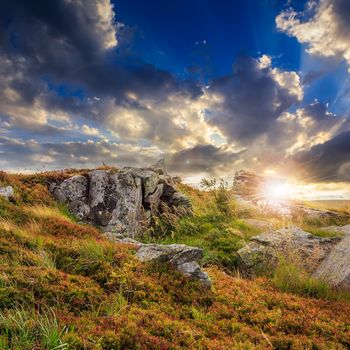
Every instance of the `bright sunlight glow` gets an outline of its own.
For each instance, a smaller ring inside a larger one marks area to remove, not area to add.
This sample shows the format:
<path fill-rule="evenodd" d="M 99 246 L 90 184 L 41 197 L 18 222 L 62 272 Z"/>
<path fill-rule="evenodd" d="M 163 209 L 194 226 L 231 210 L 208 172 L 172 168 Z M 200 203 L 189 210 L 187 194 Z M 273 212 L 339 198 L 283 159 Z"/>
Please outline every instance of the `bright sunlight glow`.
<path fill-rule="evenodd" d="M 263 197 L 268 201 L 276 202 L 280 202 L 286 200 L 293 199 L 297 193 L 297 187 L 295 186 L 291 183 L 287 181 L 277 180 L 272 180 L 267 182 L 266 182 L 263 188 Z"/>

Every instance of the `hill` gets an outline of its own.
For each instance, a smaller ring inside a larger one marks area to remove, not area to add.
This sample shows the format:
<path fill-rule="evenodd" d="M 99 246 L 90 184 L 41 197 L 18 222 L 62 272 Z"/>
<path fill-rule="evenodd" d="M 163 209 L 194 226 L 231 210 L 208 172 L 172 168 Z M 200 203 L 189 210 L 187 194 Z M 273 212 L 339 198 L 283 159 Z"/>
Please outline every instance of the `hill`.
<path fill-rule="evenodd" d="M 281 267 L 276 275 L 244 279 L 238 274 L 237 250 L 262 229 L 239 218 L 246 209 L 212 191 L 202 192 L 180 184 L 176 186 L 191 199 L 194 214 L 175 220 L 164 212 L 140 238 L 146 242 L 184 243 L 204 248 L 204 267 L 212 281 L 212 288 L 208 289 L 197 281 L 188 279 L 169 265 L 158 263 L 142 263 L 135 257 L 136 245 L 109 241 L 98 228 L 81 222 L 69 212 L 66 206 L 55 201 L 48 190 L 48 183 L 66 178 L 82 171 L 71 170 L 63 172 L 56 172 L 31 175 L 18 175 L 0 174 L 0 186 L 11 185 L 14 189 L 14 195 L 8 199 L 0 197 L 0 349 L 230 349 L 248 350 L 253 349 L 350 349 L 350 306 L 347 295 L 329 289 L 287 266 L 287 270 Z M 270 217 L 268 222 L 277 227 L 283 224 L 277 217 Z M 295 280 L 294 289 L 281 282 L 287 279 Z M 307 223 L 308 227 L 319 233 L 317 224 Z M 261 215 L 250 212 L 252 217 Z"/>

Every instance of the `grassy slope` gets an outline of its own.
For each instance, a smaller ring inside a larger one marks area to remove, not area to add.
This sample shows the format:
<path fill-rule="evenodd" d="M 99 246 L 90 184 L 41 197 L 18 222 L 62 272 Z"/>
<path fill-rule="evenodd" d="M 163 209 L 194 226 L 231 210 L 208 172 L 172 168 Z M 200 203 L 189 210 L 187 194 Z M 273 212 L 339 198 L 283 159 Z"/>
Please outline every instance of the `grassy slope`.
<path fill-rule="evenodd" d="M 134 257 L 134 247 L 107 242 L 96 228 L 76 223 L 65 208 L 57 206 L 47 191 L 45 184 L 47 177 L 64 176 L 68 174 L 51 174 L 32 176 L 9 176 L 2 173 L 0 177 L 0 185 L 9 184 L 15 186 L 16 198 L 12 203 L 0 198 L 0 349 L 185 349 L 350 349 L 350 304 L 345 302 L 334 302 L 301 297 L 276 291 L 267 279 L 244 280 L 230 276 L 214 266 L 206 268 L 213 281 L 213 291 L 205 290 L 195 282 L 189 281 L 168 267 L 140 263 Z M 208 194 L 191 193 L 198 215 L 209 216 L 202 218 L 204 227 L 200 228 L 201 236 L 208 231 L 216 235 L 217 248 L 210 246 L 210 239 L 196 238 L 193 233 L 188 242 L 198 239 L 198 243 L 206 245 L 207 254 L 215 255 L 207 260 L 229 266 L 234 261 L 225 262 L 224 252 L 230 254 L 231 244 L 237 249 L 236 244 L 253 233 L 252 229 L 236 220 L 229 223 L 210 222 L 210 208 L 206 212 L 203 203 L 209 203 Z M 184 227 L 193 226 L 194 232 L 198 232 L 198 222 L 187 221 Z M 224 231 L 224 240 L 220 242 L 220 236 Z"/>

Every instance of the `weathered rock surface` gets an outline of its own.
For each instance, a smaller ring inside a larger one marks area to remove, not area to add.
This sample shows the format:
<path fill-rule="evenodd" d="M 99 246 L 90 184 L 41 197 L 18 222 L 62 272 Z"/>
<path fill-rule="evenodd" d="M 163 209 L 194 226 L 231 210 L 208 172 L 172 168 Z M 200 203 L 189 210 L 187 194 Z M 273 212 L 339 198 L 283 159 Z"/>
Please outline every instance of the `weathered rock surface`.
<path fill-rule="evenodd" d="M 171 177 L 165 171 L 164 161 L 160 161 L 148 168 L 137 168 L 125 167 L 118 171 L 106 170 L 94 170 L 85 175 L 73 176 L 59 183 L 51 183 L 49 189 L 56 199 L 67 204 L 72 212 L 81 220 L 100 226 L 106 230 L 133 238 L 146 226 L 150 224 L 151 214 L 156 215 L 161 212 L 164 204 L 176 213 L 191 213 L 191 205 L 187 197 L 177 191 Z"/>
<path fill-rule="evenodd" d="M 333 286 L 350 290 L 350 235 L 346 235 L 330 252 L 329 254 L 323 261 L 317 270 L 316 270 L 314 275 L 319 278 L 323 279 L 329 282 Z"/>
<path fill-rule="evenodd" d="M 136 254 L 136 255 L 140 261 L 168 262 L 185 275 L 191 278 L 198 280 L 210 288 L 211 284 L 208 274 L 202 271 L 198 262 L 202 259 L 203 255 L 202 249 L 181 244 L 162 245 L 160 244 L 145 244 L 140 246 Z"/>
<path fill-rule="evenodd" d="M 5 187 L 0 187 L 0 196 L 5 197 L 7 199 L 8 199 L 14 195 L 14 190 L 12 186 L 7 186 Z"/>
<path fill-rule="evenodd" d="M 238 251 L 240 257 L 242 262 L 242 266 L 249 272 L 271 269 L 276 267 L 281 257 L 300 265 L 306 270 L 311 273 L 315 271 L 326 257 L 334 246 L 339 242 L 339 238 L 323 238 L 317 237 L 296 227 L 290 227 L 266 233 L 253 237 L 247 245 Z"/>

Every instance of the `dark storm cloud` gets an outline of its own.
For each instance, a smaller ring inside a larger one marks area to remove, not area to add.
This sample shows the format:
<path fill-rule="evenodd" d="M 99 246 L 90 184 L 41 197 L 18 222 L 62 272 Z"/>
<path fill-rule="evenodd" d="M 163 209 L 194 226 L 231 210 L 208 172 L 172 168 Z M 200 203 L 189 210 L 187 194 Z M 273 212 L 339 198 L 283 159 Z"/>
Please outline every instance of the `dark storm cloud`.
<path fill-rule="evenodd" d="M 224 170 L 231 168 L 235 161 L 238 160 L 242 152 L 234 152 L 224 147 L 218 147 L 208 144 L 204 145 L 197 145 L 192 148 L 182 150 L 172 155 L 169 159 L 169 169 L 175 173 L 180 174 L 208 173 L 212 175 L 218 174 Z"/>
<path fill-rule="evenodd" d="M 310 178 L 315 182 L 346 181 L 350 181 L 350 130 L 339 134 L 330 140 L 322 144 L 317 145 L 313 147 L 308 151 L 296 155 L 293 160 L 306 173 L 308 178 Z"/>
<path fill-rule="evenodd" d="M 113 20 L 114 13 L 108 0 L 66 1 L 55 0 L 51 1 L 39 0 L 35 1 L 17 0 L 5 0 L 0 3 L 0 10 L 2 21 L 0 22 L 1 42 L 0 52 L 2 60 L 19 61 L 14 70 L 21 70 L 22 74 L 19 78 L 12 77 L 11 87 L 22 97 L 23 102 L 29 103 L 47 88 L 42 80 L 49 80 L 53 85 L 72 84 L 83 89 L 92 96 L 108 96 L 114 98 L 118 104 L 129 103 L 126 94 L 132 92 L 141 98 L 166 99 L 169 94 L 180 92 L 193 97 L 200 95 L 200 90 L 192 81 L 181 82 L 176 79 L 168 72 L 156 68 L 150 64 L 145 63 L 135 57 L 130 57 L 117 47 L 116 37 L 117 25 Z M 66 99 L 46 100 L 46 106 L 50 108 L 50 101 L 54 102 L 54 107 L 71 112 L 71 104 L 66 104 Z"/>
<path fill-rule="evenodd" d="M 231 140 L 238 140 L 241 142 L 247 142 L 264 133 L 268 130 L 273 122 L 285 111 L 299 99 L 298 94 L 291 90 L 291 86 L 285 86 L 277 80 L 282 73 L 272 70 L 270 66 L 261 66 L 260 61 L 247 57 L 242 57 L 235 63 L 233 73 L 215 80 L 211 85 L 209 92 L 222 97 L 221 109 L 214 110 L 209 122 L 219 127 L 222 132 Z M 294 72 L 290 80 L 298 78 Z"/>

